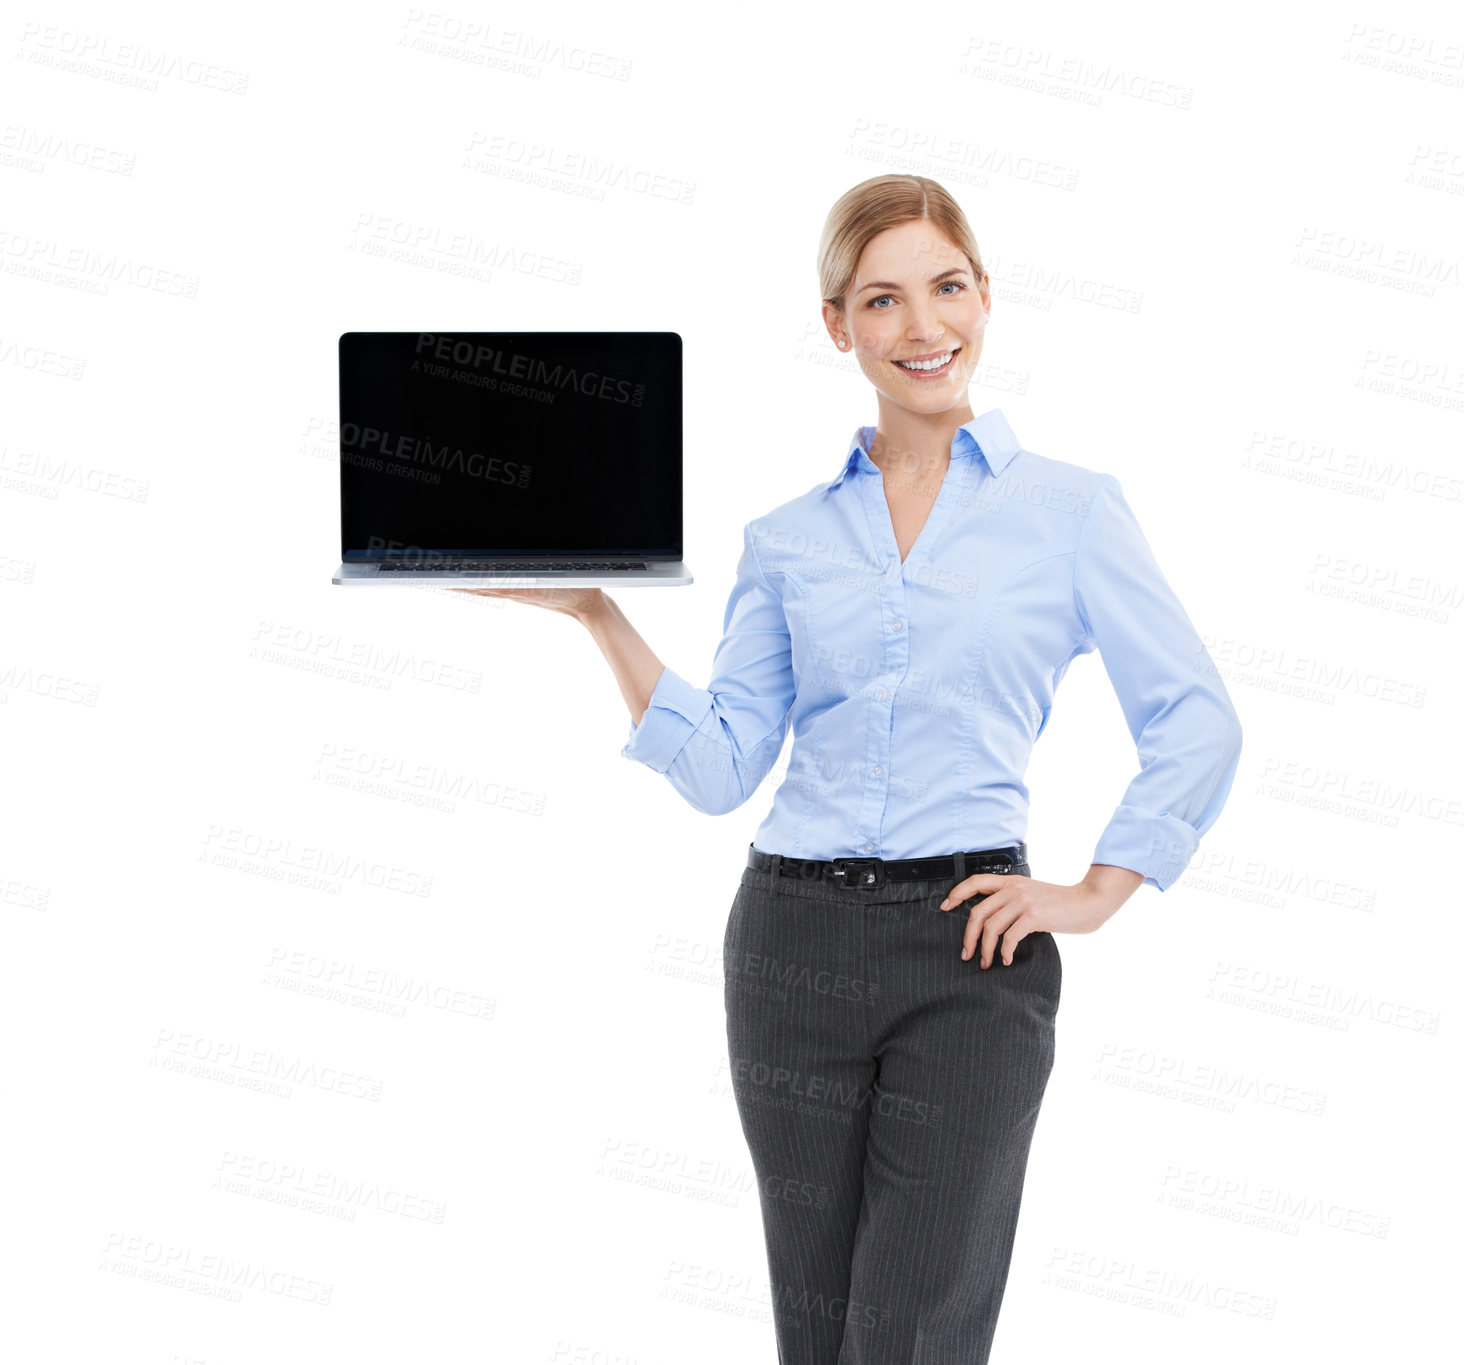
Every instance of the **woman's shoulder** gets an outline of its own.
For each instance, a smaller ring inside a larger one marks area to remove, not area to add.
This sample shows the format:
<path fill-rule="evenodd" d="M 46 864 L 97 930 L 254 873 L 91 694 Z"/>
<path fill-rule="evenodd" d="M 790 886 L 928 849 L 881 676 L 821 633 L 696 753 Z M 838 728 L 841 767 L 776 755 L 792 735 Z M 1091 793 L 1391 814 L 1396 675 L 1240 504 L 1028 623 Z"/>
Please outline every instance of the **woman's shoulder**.
<path fill-rule="evenodd" d="M 1003 472 L 1003 479 L 1010 475 L 1014 481 L 1028 486 L 1037 482 L 1046 482 L 1089 497 L 1093 496 L 1111 475 L 1107 471 L 1085 464 L 1044 455 L 1023 447 Z"/>
<path fill-rule="evenodd" d="M 811 487 L 804 492 L 782 502 L 753 518 L 748 524 L 755 534 L 765 534 L 769 527 L 798 527 L 807 528 L 811 520 L 817 517 L 828 505 L 823 495 L 829 486 L 826 481 Z"/>

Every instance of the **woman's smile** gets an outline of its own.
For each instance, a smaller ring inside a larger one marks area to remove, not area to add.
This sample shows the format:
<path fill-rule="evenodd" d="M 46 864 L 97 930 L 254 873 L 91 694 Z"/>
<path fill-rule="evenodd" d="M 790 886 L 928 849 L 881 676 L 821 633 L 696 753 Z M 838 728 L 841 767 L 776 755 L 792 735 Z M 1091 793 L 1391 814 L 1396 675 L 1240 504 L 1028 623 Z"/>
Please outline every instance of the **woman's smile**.
<path fill-rule="evenodd" d="M 957 347 L 944 352 L 930 353 L 923 357 L 895 360 L 893 364 L 905 374 L 917 382 L 929 382 L 946 376 L 953 367 L 955 358 L 961 348 Z"/>

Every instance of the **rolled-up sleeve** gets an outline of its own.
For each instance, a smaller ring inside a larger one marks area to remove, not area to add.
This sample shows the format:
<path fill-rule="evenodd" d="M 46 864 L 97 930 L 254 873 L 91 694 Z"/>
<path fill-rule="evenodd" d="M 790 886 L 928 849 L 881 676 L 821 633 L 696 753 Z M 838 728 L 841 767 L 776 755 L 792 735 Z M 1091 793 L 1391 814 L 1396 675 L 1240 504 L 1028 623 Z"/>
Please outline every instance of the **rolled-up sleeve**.
<path fill-rule="evenodd" d="M 1163 575 L 1116 478 L 1104 474 L 1081 531 L 1074 560 L 1076 606 L 1091 647 L 1098 649 L 1137 747 L 1140 768 L 1099 839 L 1092 862 L 1126 867 L 1144 874 L 1145 883 L 1166 891 L 1181 875 L 1226 802 L 1237 770 L 1242 741 L 1239 719 L 1207 649 Z"/>
<path fill-rule="evenodd" d="M 761 569 L 748 525 L 743 531 L 744 545 L 735 583 L 724 611 L 723 636 L 714 656 L 712 678 L 706 688 L 698 688 L 668 667 L 663 669 L 639 725 L 633 722 L 622 755 L 663 774 L 693 807 L 709 815 L 727 813 L 750 799 L 781 753 L 795 688 L 790 639 L 782 598 Z"/>

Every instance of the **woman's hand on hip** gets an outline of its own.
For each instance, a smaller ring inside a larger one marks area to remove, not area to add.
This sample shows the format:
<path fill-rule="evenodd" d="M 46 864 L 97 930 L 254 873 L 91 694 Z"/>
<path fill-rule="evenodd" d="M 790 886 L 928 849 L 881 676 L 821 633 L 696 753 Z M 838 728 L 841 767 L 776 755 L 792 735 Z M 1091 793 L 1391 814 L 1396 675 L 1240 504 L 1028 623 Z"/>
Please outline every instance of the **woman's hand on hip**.
<path fill-rule="evenodd" d="M 1073 885 L 1050 883 L 1019 875 L 989 873 L 975 874 L 955 885 L 940 908 L 946 913 L 976 894 L 983 898 L 971 908 L 963 941 L 962 960 L 969 960 L 980 945 L 982 968 L 992 966 L 999 937 L 1003 964 L 1010 966 L 1017 943 L 1030 932 L 1041 931 L 1056 933 L 1089 933 L 1098 929 L 1113 915 L 1144 880 L 1142 873 L 1109 865 L 1095 865 L 1083 881 Z"/>

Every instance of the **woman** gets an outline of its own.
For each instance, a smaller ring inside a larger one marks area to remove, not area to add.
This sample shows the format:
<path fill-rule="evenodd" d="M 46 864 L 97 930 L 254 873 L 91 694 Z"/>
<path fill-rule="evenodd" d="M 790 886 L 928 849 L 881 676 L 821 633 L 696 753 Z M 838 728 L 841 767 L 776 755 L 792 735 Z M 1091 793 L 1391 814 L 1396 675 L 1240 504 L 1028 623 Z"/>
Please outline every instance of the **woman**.
<path fill-rule="evenodd" d="M 1236 713 L 1199 637 L 1162 575 L 1114 477 L 1023 450 L 999 409 L 974 417 L 967 394 L 992 304 L 989 281 L 964 214 L 936 181 L 890 174 L 856 185 L 832 207 L 819 248 L 824 322 L 836 347 L 853 355 L 877 393 L 878 426 L 858 429 L 839 474 L 750 523 L 707 689 L 665 668 L 611 600 L 597 591 L 485 590 L 570 613 L 590 629 L 615 674 L 633 717 L 624 755 L 664 774 L 697 810 L 725 813 L 751 797 L 794 733 L 788 773 L 755 837 L 725 931 L 726 1012 L 733 1087 L 759 1184 L 781 1365 L 973 1365 L 987 1360 L 1009 1266 L 1030 1143 L 1052 1062 L 1062 966 L 1054 934 L 1097 930 L 1144 881 L 1164 891 L 1181 873 L 1230 792 L 1242 741 Z M 1098 648 L 1141 756 L 1082 881 L 1071 885 L 1034 880 L 1027 859 L 1025 766 L 1069 663 Z"/>

